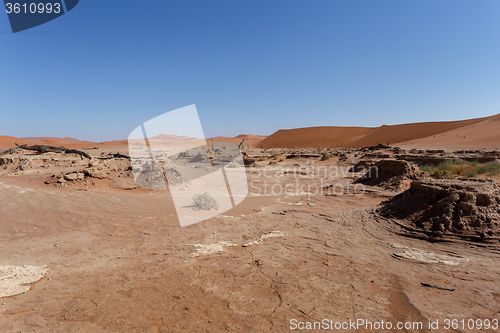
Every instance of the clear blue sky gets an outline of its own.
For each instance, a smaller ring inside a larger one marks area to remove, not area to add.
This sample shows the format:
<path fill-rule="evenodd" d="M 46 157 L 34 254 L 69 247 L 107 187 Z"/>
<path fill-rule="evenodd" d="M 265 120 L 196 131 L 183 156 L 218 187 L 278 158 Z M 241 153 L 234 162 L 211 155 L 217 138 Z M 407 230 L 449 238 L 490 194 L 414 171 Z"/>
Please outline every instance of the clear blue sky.
<path fill-rule="evenodd" d="M 124 139 L 138 125 L 165 112 L 195 103 L 207 137 L 218 135 L 234 136 L 243 133 L 270 134 L 279 129 L 323 125 L 364 126 L 440 120 L 454 120 L 500 114 L 500 0 L 469 1 L 338 0 L 226 0 L 178 0 L 82 0 L 71 12 L 51 22 L 24 32 L 11 34 L 6 13 L 0 13 L 0 134 L 16 136 L 68 136 L 97 141 Z"/>

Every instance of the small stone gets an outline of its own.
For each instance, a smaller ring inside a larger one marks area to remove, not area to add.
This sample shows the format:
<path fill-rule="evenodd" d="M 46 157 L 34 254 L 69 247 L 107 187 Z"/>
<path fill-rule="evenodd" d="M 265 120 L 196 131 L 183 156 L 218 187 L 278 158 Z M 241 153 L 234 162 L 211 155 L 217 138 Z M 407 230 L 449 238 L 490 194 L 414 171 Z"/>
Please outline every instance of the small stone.
<path fill-rule="evenodd" d="M 64 175 L 64 179 L 68 181 L 76 181 L 78 178 L 78 174 L 76 173 L 72 173 Z"/>

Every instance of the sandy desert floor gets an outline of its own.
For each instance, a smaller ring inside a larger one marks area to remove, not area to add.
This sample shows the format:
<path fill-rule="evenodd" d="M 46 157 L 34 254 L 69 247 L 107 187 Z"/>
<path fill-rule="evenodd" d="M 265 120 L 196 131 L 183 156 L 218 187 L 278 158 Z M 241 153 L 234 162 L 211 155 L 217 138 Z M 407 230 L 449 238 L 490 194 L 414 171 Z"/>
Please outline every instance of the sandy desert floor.
<path fill-rule="evenodd" d="M 0 177 L 0 264 L 10 266 L 46 266 L 48 272 L 25 293 L 0 299 L 0 332 L 285 332 L 291 329 L 291 321 L 302 322 L 365 320 L 373 322 L 422 322 L 424 327 L 399 330 L 409 332 L 477 332 L 469 329 L 444 330 L 445 320 L 500 319 L 500 243 L 479 243 L 456 240 L 433 242 L 405 236 L 399 223 L 376 215 L 377 205 L 402 191 L 368 186 L 363 194 L 346 193 L 334 195 L 296 191 L 292 193 L 269 193 L 272 184 L 313 184 L 346 186 L 353 177 L 301 177 L 296 174 L 318 166 L 350 168 L 354 163 L 333 158 L 324 162 L 312 157 L 284 159 L 271 166 L 266 162 L 247 168 L 251 194 L 237 207 L 209 220 L 182 228 L 178 223 L 170 192 L 117 188 L 112 181 L 98 179 L 69 186 L 56 186 L 43 183 L 56 168 L 35 169 L 14 175 L 5 171 Z M 390 332 L 363 326 L 356 329 L 348 328 L 345 332 Z M 429 321 L 439 320 L 440 330 L 428 330 Z M 421 283 L 456 289 L 453 291 L 424 287 Z M 284 168 L 294 168 L 294 173 L 283 173 Z"/>

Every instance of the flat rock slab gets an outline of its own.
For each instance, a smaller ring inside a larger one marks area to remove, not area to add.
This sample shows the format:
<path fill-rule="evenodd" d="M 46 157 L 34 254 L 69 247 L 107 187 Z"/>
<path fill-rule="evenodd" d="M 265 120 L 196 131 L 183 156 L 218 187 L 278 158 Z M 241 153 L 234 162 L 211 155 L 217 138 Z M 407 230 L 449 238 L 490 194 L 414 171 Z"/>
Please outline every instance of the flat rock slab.
<path fill-rule="evenodd" d="M 29 284 L 33 283 L 42 279 L 48 270 L 45 266 L 38 266 L 24 265 L 19 267 L 15 266 L 0 266 L 0 297 L 6 297 L 21 294 L 29 291 L 31 287 Z"/>
<path fill-rule="evenodd" d="M 471 258 L 467 258 L 458 256 L 454 256 L 442 255 L 417 249 L 410 249 L 400 253 L 394 253 L 394 257 L 400 258 L 416 260 L 424 263 L 435 264 L 442 264 L 455 266 L 463 262 L 467 262 L 471 260 Z"/>

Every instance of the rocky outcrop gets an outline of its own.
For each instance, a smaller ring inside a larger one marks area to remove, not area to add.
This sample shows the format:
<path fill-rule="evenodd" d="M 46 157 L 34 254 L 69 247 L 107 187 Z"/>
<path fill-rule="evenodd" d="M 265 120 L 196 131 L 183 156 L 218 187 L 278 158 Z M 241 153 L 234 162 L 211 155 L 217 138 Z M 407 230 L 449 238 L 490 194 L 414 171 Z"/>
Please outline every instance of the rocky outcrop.
<path fill-rule="evenodd" d="M 458 234 L 477 239 L 485 239 L 494 237 L 499 230 L 500 218 L 500 187 L 493 179 L 458 179 L 448 180 L 426 179 L 413 182 L 408 190 L 383 203 L 379 211 L 381 215 L 386 217 L 406 220 L 410 225 L 427 232 L 431 232 L 438 236 L 447 233 Z"/>
<path fill-rule="evenodd" d="M 349 171 L 350 172 L 365 172 L 376 162 L 372 161 L 362 160 L 353 166 Z"/>
<path fill-rule="evenodd" d="M 397 190 L 408 186 L 408 180 L 414 180 L 422 178 L 425 175 L 415 165 L 403 160 L 398 160 L 390 159 L 388 160 L 381 160 L 369 167 L 365 175 L 358 179 L 355 183 L 361 183 L 367 185 L 384 187 L 384 188 Z M 358 166 L 359 169 L 362 166 Z"/>
<path fill-rule="evenodd" d="M 242 154 L 243 160 L 245 165 L 249 165 L 253 164 L 258 161 L 258 158 L 251 157 L 245 152 L 240 153 Z"/>
<path fill-rule="evenodd" d="M 189 151 L 186 151 L 179 153 L 178 158 L 191 158 L 192 156 Z"/>
<path fill-rule="evenodd" d="M 421 165 L 437 165 L 446 161 L 450 157 L 446 157 L 435 155 L 424 155 L 426 154 L 416 155 L 404 154 L 402 155 L 398 155 L 396 158 L 399 160 L 416 163 L 416 164 Z"/>
<path fill-rule="evenodd" d="M 105 170 L 101 168 L 97 167 L 91 167 L 84 170 L 85 175 L 91 177 L 99 179 L 103 179 L 107 177 L 107 174 Z"/>
<path fill-rule="evenodd" d="M 209 155 L 205 153 L 198 153 L 197 155 L 190 160 L 190 162 L 194 163 L 195 162 L 200 162 L 207 161 L 209 159 Z"/>

